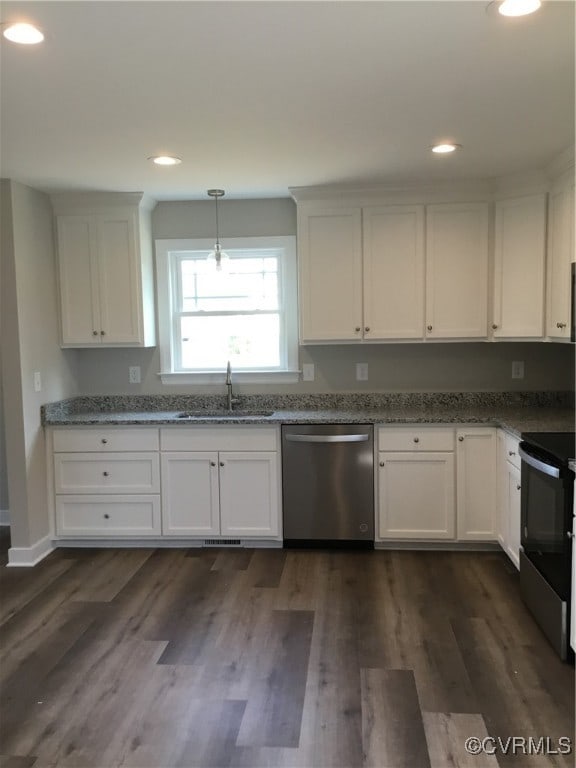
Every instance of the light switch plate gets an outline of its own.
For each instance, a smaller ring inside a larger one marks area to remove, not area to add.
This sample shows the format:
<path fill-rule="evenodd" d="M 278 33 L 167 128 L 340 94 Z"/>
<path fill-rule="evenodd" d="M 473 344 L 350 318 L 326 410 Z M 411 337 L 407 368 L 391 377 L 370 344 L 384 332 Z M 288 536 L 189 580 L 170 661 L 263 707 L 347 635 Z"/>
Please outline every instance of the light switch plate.
<path fill-rule="evenodd" d="M 524 361 L 512 361 L 512 379 L 524 379 Z"/>
<path fill-rule="evenodd" d="M 361 381 L 368 381 L 368 363 L 356 363 L 356 380 Z"/>
<path fill-rule="evenodd" d="M 41 374 L 39 371 L 35 371 L 33 375 L 34 387 L 35 392 L 40 392 L 42 389 Z"/>
<path fill-rule="evenodd" d="M 313 363 L 304 363 L 302 366 L 302 377 L 303 381 L 314 381 L 315 377 L 315 367 Z"/>

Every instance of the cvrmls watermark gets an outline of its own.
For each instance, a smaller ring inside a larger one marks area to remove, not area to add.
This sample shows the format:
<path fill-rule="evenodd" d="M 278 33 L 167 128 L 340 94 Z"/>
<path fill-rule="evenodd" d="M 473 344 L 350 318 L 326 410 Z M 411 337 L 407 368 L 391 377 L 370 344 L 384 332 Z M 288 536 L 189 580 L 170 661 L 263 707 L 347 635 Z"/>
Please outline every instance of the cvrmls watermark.
<path fill-rule="evenodd" d="M 519 755 L 567 755 L 572 753 L 572 740 L 568 737 L 560 737 L 556 739 L 547 736 L 533 737 L 510 736 L 505 738 L 488 736 L 481 738 L 472 736 L 465 740 L 465 748 L 468 753 L 474 755 L 486 754 L 491 756 L 497 753 Z"/>

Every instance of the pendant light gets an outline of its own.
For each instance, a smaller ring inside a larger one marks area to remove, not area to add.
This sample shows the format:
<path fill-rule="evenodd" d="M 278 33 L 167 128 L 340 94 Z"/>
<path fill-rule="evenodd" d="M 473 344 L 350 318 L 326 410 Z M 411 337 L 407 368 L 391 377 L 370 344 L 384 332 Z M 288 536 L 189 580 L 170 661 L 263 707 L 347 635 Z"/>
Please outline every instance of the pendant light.
<path fill-rule="evenodd" d="M 221 189 L 208 189 L 207 194 L 215 199 L 215 204 L 216 239 L 214 250 L 209 253 L 208 258 L 208 262 L 215 262 L 217 272 L 227 268 L 229 260 L 228 254 L 222 251 L 219 239 L 218 212 L 218 199 L 224 196 L 225 192 Z"/>

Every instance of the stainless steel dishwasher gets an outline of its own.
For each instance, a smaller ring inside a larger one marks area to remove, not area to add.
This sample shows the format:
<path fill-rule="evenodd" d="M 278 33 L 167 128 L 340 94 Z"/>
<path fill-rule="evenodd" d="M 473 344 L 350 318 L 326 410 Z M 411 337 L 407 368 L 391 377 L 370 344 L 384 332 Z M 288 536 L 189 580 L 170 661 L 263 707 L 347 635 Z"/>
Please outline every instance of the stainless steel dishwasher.
<path fill-rule="evenodd" d="M 374 458 L 372 425 L 344 424 L 299 424 L 282 426 L 283 508 L 284 546 L 335 546 L 340 545 L 374 547 Z"/>

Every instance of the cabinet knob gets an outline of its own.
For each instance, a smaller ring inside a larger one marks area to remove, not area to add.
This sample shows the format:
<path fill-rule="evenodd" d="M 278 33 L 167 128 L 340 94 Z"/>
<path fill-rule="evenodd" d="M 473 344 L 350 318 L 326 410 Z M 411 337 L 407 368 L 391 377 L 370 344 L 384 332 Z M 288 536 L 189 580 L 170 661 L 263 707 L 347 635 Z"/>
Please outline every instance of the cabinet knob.
<path fill-rule="evenodd" d="M 109 475 L 108 471 L 105 471 L 102 473 L 104 477 L 108 477 Z"/>
<path fill-rule="evenodd" d="M 521 485 L 517 484 L 516 488 L 519 492 L 521 489 Z"/>
<path fill-rule="evenodd" d="M 427 328 L 428 331 L 432 331 L 433 330 L 433 326 L 432 325 L 428 325 Z"/>
<path fill-rule="evenodd" d="M 492 325 L 492 329 L 495 330 L 498 328 L 498 324 L 494 323 Z"/>
<path fill-rule="evenodd" d="M 220 464 L 221 467 L 224 467 L 225 466 L 224 462 L 221 461 Z"/>
<path fill-rule="evenodd" d="M 106 438 L 102 438 L 101 441 L 102 444 L 107 444 L 108 440 Z"/>
<path fill-rule="evenodd" d="M 107 333 L 103 330 L 101 330 L 100 333 L 101 336 L 103 336 Z"/>
<path fill-rule="evenodd" d="M 380 461 L 382 462 L 379 462 L 379 466 L 381 467 L 385 466 L 385 462 L 384 461 Z"/>
<path fill-rule="evenodd" d="M 98 331 L 94 330 L 93 331 L 93 336 L 97 336 L 98 335 Z"/>
<path fill-rule="evenodd" d="M 210 466 L 214 467 L 216 466 L 216 462 L 212 461 L 210 462 Z"/>
<path fill-rule="evenodd" d="M 104 514 L 104 519 L 109 519 L 110 517 L 111 516 L 107 513 Z"/>
<path fill-rule="evenodd" d="M 370 331 L 370 327 L 365 327 L 365 329 L 364 329 L 366 333 Z"/>
<path fill-rule="evenodd" d="M 463 436 L 459 436 L 458 439 L 461 443 L 462 442 L 464 441 L 464 437 Z"/>
<path fill-rule="evenodd" d="M 567 538 L 574 539 L 576 538 L 576 536 L 573 532 L 569 531 L 566 532 Z"/>
<path fill-rule="evenodd" d="M 358 327 L 355 327 L 355 332 L 358 333 L 361 331 L 361 327 L 360 326 L 356 326 Z"/>
<path fill-rule="evenodd" d="M 414 439 L 414 443 L 419 443 L 420 439 L 419 441 L 419 437 L 415 437 Z"/>
<path fill-rule="evenodd" d="M 562 329 L 566 327 L 566 323 L 558 322 L 557 321 L 556 327 L 560 329 Z"/>
<path fill-rule="evenodd" d="M 509 456 L 513 456 L 516 455 L 514 451 L 509 451 Z"/>

